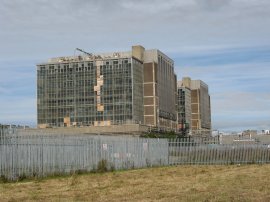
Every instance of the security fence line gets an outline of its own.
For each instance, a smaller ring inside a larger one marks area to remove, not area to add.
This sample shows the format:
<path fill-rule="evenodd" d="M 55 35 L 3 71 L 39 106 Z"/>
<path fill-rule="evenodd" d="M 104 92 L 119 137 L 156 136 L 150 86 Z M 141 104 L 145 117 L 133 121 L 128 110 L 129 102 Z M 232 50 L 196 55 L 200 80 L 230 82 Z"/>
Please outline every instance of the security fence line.
<path fill-rule="evenodd" d="M 55 174 L 66 174 L 78 171 L 114 170 L 140 168 L 155 166 L 199 164 L 238 164 L 261 163 L 270 163 L 270 149 L 268 145 L 258 144 L 243 144 L 223 145 L 219 143 L 219 138 L 201 138 L 197 137 L 193 138 L 167 139 L 155 139 L 134 137 L 122 136 L 111 136 L 67 135 L 20 135 L 13 131 L 2 131 L 0 134 L 0 176 L 11 180 L 15 180 L 21 177 L 28 177 L 33 176 L 42 177 Z"/>
<path fill-rule="evenodd" d="M 241 164 L 264 163 L 270 163 L 270 149 L 269 145 L 257 144 L 228 144 L 224 145 L 220 144 L 209 144 L 208 141 L 199 143 L 193 142 L 189 142 L 184 139 L 180 140 L 169 140 L 169 164 L 171 165 L 204 164 L 209 165 L 214 164 L 218 165 L 227 164 Z"/>
<path fill-rule="evenodd" d="M 149 139 L 125 137 L 93 136 L 74 136 L 56 135 L 42 136 L 36 135 L 26 136 L 12 135 L 10 136 L 1 136 L 0 143 L 0 175 L 8 179 L 15 180 L 21 177 L 35 176 L 40 177 L 56 174 L 60 174 L 71 173 L 77 171 L 95 171 L 100 169 L 111 170 L 129 169 L 156 166 L 168 165 L 168 145 L 167 140 Z"/>

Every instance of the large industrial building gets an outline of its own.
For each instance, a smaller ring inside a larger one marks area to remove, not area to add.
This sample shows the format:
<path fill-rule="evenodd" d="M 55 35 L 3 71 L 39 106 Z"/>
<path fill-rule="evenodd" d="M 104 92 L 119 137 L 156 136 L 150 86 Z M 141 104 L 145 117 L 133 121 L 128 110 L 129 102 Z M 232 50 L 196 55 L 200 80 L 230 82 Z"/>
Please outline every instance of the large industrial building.
<path fill-rule="evenodd" d="M 178 131 L 186 134 L 190 132 L 191 120 L 191 95 L 190 82 L 191 82 L 190 78 L 183 78 L 183 80 L 179 82 L 178 83 L 178 106 L 177 105 L 178 111 Z"/>
<path fill-rule="evenodd" d="M 129 124 L 140 124 L 167 130 L 176 130 L 177 124 L 177 80 L 174 70 L 174 61 L 159 50 L 146 50 L 141 46 L 133 46 L 131 51 L 110 53 L 94 54 L 88 53 L 79 49 L 83 54 L 77 56 L 61 57 L 53 58 L 46 62 L 37 65 L 37 118 L 39 128 L 81 126 L 109 126 Z"/>
<path fill-rule="evenodd" d="M 178 129 L 183 131 L 183 128 L 188 127 L 190 133 L 194 135 L 198 134 L 202 134 L 209 135 L 211 130 L 211 109 L 210 96 L 208 90 L 208 85 L 200 80 L 192 80 L 188 77 L 184 77 L 182 80 L 178 82 Z"/>

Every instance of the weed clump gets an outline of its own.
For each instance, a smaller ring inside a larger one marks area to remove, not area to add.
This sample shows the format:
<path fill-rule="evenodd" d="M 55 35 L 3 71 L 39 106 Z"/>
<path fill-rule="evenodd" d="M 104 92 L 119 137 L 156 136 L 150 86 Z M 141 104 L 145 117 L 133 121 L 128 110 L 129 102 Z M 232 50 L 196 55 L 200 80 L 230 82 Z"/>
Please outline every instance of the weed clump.
<path fill-rule="evenodd" d="M 20 182 L 25 180 L 26 178 L 27 180 L 27 176 L 25 174 L 21 174 L 20 176 L 19 174 L 17 181 Z"/>
<path fill-rule="evenodd" d="M 7 183 L 8 182 L 8 178 L 4 175 L 1 175 L 0 178 L 0 183 Z"/>
<path fill-rule="evenodd" d="M 98 162 L 97 171 L 97 172 L 101 173 L 109 171 L 108 170 L 107 166 L 108 164 L 107 160 L 103 159 L 102 160 Z"/>

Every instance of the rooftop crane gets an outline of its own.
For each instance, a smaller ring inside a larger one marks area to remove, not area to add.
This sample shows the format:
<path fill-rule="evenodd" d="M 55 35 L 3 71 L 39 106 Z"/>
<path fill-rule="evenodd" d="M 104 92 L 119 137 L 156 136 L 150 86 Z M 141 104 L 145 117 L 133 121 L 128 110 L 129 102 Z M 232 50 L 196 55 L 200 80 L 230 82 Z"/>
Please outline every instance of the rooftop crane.
<path fill-rule="evenodd" d="M 94 55 L 91 53 L 89 53 L 81 49 L 77 48 L 76 47 L 75 52 L 77 50 L 87 55 L 92 56 Z"/>

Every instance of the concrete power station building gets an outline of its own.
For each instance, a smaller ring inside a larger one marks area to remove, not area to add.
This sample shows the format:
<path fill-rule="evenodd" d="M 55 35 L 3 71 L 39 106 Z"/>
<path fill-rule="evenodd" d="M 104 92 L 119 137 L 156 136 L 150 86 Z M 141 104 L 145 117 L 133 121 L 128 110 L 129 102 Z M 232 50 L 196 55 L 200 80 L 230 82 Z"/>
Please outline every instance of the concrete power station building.
<path fill-rule="evenodd" d="M 203 82 L 204 81 L 198 80 L 192 80 L 188 77 L 183 77 L 182 81 L 178 81 L 178 130 L 185 130 L 189 131 L 192 135 L 200 134 L 210 135 L 211 125 L 211 109 L 210 96 L 208 90 L 208 85 Z"/>
<path fill-rule="evenodd" d="M 185 78 L 184 77 L 182 81 L 178 81 L 178 107 L 177 105 L 178 111 L 178 128 L 179 132 L 183 132 L 188 133 L 191 131 L 191 94 L 190 83 L 190 79 Z"/>
<path fill-rule="evenodd" d="M 96 55 L 77 49 L 85 54 L 76 56 L 52 58 L 48 62 L 42 63 L 37 65 L 37 120 L 39 128 L 79 126 L 107 126 L 129 124 L 140 124 L 160 128 L 166 130 L 176 130 L 177 126 L 177 79 L 174 69 L 174 61 L 159 50 L 146 50 L 141 46 L 133 46 L 131 51 L 125 52 L 104 53 Z"/>

